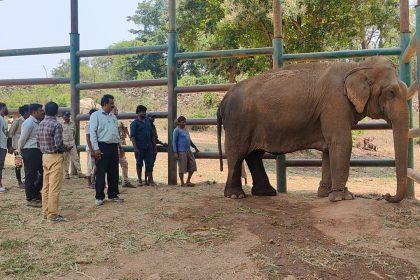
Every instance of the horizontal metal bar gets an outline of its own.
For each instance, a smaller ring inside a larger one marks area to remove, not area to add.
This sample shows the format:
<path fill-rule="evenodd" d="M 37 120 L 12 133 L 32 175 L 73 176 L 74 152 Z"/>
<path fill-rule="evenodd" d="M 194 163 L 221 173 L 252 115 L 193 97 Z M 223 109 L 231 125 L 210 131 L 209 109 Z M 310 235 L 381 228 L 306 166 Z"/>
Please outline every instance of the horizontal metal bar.
<path fill-rule="evenodd" d="M 126 152 L 134 152 L 134 150 L 133 146 L 129 145 L 123 145 L 123 150 Z M 157 145 L 157 151 L 159 152 L 163 152 L 167 153 L 168 149 L 167 147 L 164 147 L 160 145 Z M 79 145 L 78 147 L 77 145 L 77 150 L 80 151 L 86 151 L 86 145 Z"/>
<path fill-rule="evenodd" d="M 415 171 L 414 169 L 408 168 L 407 171 L 407 176 L 414 181 L 419 184 L 420 184 L 420 172 Z"/>
<path fill-rule="evenodd" d="M 166 79 L 155 79 L 151 80 L 142 80 L 120 81 L 107 82 L 93 83 L 81 83 L 76 85 L 76 89 L 81 90 L 99 89 L 122 88 L 139 87 L 160 86 L 167 85 L 168 80 Z"/>
<path fill-rule="evenodd" d="M 166 45 L 161 45 L 145 46 L 137 47 L 117 48 L 99 49 L 85 50 L 81 50 L 77 52 L 76 53 L 77 56 L 82 57 L 92 57 L 103 56 L 122 55 L 131 54 L 154 53 L 159 53 L 166 52 L 168 48 L 169 47 L 165 44 Z"/>
<path fill-rule="evenodd" d="M 282 58 L 286 61 L 288 60 L 297 61 L 310 61 L 314 60 L 337 59 L 341 58 L 362 57 L 370 56 L 387 55 L 400 55 L 402 49 L 398 48 L 384 48 L 380 49 L 376 49 L 356 50 L 349 50 L 326 52 L 309 53 L 289 54 L 284 54 Z"/>
<path fill-rule="evenodd" d="M 14 49 L 0 50 L 0 57 L 22 56 L 29 55 L 39 55 L 48 54 L 65 53 L 69 53 L 70 51 L 70 46 L 56 46 L 52 47 L 44 47 L 34 48 Z"/>
<path fill-rule="evenodd" d="M 31 78 L 29 79 L 6 79 L 0 80 L 0 86 L 8 86 L 27 85 L 36 85 L 57 84 L 69 84 L 70 82 L 70 78 Z"/>
<path fill-rule="evenodd" d="M 229 84 L 225 84 L 205 85 L 186 86 L 176 87 L 175 88 L 175 92 L 178 93 L 185 93 L 204 92 L 223 92 L 228 91 L 234 84 L 235 86 L 234 82 Z"/>
<path fill-rule="evenodd" d="M 384 122 L 361 122 L 354 126 L 352 129 L 357 130 L 373 130 L 386 129 L 390 129 L 391 127 L 388 123 Z M 215 118 L 198 118 L 194 119 L 187 119 L 186 125 L 217 125 L 217 119 Z"/>
<path fill-rule="evenodd" d="M 204 59 L 209 59 L 227 57 L 242 57 L 249 56 L 268 55 L 272 55 L 273 51 L 273 47 L 267 47 L 265 48 L 259 48 L 241 49 L 221 50 L 209 51 L 191 52 L 177 53 L 174 57 L 178 60 L 183 60 Z"/>
<path fill-rule="evenodd" d="M 354 130 L 378 130 L 391 129 L 392 127 L 391 125 L 384 121 L 381 121 L 377 122 L 360 122 L 351 128 Z"/>
<path fill-rule="evenodd" d="M 120 112 L 117 117 L 119 119 L 125 119 L 123 120 L 131 119 L 135 119 L 137 118 L 137 114 L 135 113 L 124 112 Z M 148 114 L 155 116 L 155 118 L 159 119 L 160 118 L 167 118 L 168 114 L 167 112 L 148 112 Z M 76 117 L 76 120 L 81 121 L 85 121 L 89 119 L 89 114 L 81 114 Z"/>
<path fill-rule="evenodd" d="M 413 58 L 416 53 L 416 35 L 415 32 L 412 38 L 411 38 L 409 46 L 406 48 L 402 56 L 403 62 L 404 63 L 409 63 L 412 58 Z"/>
<path fill-rule="evenodd" d="M 15 115 L 19 114 L 19 109 L 17 108 L 8 108 L 9 115 Z M 59 114 L 64 112 L 66 111 L 70 111 L 71 108 L 69 107 L 59 107 Z"/>
<path fill-rule="evenodd" d="M 410 129 L 409 132 L 408 137 L 411 138 L 416 138 L 420 137 L 420 128 L 412 128 L 414 129 Z"/>

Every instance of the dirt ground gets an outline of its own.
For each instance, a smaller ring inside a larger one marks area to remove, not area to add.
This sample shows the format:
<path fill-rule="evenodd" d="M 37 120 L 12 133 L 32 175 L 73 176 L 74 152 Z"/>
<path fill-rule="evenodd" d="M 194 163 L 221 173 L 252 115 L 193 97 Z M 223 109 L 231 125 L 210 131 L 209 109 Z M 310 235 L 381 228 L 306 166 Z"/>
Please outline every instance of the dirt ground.
<path fill-rule="evenodd" d="M 192 188 L 167 186 L 166 155 L 159 154 L 155 170 L 158 186 L 121 190 L 126 203 L 118 204 L 108 202 L 100 208 L 94 206 L 94 192 L 86 188 L 84 179 L 65 180 L 60 201 L 61 211 L 70 221 L 59 224 L 41 223 L 41 210 L 25 207 L 24 192 L 15 187 L 11 156 L 7 160 L 4 184 L 10 188 L 9 192 L 0 196 L 0 279 L 116 279 L 123 280 L 146 279 L 335 279 L 420 279 L 420 203 L 416 200 L 406 200 L 399 204 L 391 204 L 376 199 L 386 192 L 395 193 L 395 181 L 394 168 L 352 168 L 348 187 L 358 195 L 356 200 L 334 203 L 315 197 L 320 175 L 320 168 L 288 168 L 288 193 L 272 197 L 248 197 L 242 200 L 230 200 L 223 197 L 223 183 L 227 172 L 218 172 L 218 162 L 213 160 L 198 160 L 199 171 L 194 176 L 197 186 Z M 390 132 L 372 131 L 359 136 L 356 141 L 369 137 L 376 137 L 372 142 L 378 146 L 378 151 L 365 151 L 355 148 L 353 157 L 393 158 L 392 136 Z M 206 132 L 193 132 L 192 137 L 202 151 L 215 151 L 215 132 L 211 130 Z M 275 185 L 274 161 L 265 161 L 272 185 Z M 316 157 L 317 153 L 311 151 L 287 156 L 292 157 Z M 128 154 L 131 176 L 134 182 L 134 163 L 132 154 Z M 416 145 L 415 155 L 417 170 L 420 165 L 420 146 Z M 85 155 L 82 153 L 82 165 L 85 169 Z M 246 193 L 250 194 L 250 186 L 244 186 Z M 417 184 L 417 199 L 420 199 L 420 190 Z M 163 131 L 160 137 L 165 140 Z"/>

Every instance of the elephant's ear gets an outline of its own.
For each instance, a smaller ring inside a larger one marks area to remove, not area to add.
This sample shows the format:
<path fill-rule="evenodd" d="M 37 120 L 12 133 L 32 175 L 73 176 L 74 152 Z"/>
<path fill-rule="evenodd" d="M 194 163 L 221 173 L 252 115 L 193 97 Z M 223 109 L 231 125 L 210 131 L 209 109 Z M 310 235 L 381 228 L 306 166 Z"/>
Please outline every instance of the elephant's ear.
<path fill-rule="evenodd" d="M 370 96 L 370 83 L 369 83 L 365 72 L 368 67 L 357 68 L 352 70 L 346 74 L 345 83 L 344 81 L 346 95 L 355 107 L 358 113 L 362 113 L 368 100 Z"/>

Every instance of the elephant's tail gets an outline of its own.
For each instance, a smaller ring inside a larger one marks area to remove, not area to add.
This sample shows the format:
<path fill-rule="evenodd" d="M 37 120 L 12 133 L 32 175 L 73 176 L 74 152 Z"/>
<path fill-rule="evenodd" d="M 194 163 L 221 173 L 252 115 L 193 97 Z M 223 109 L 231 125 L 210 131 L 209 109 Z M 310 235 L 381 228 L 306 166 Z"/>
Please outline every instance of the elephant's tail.
<path fill-rule="evenodd" d="M 221 107 L 220 105 L 217 111 L 217 133 L 218 147 L 219 155 L 220 167 L 220 171 L 223 171 L 223 161 L 222 146 L 221 142 L 222 124 Z"/>

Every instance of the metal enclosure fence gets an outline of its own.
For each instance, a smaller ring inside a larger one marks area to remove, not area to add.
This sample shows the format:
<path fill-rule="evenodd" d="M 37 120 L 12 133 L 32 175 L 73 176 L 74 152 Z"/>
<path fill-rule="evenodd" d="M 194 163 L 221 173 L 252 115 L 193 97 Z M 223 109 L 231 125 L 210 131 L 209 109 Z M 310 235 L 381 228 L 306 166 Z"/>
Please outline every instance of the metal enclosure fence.
<path fill-rule="evenodd" d="M 179 53 L 177 43 L 176 18 L 176 0 L 168 0 L 169 27 L 168 32 L 168 43 L 164 45 L 109 49 L 80 50 L 80 35 L 78 31 L 78 0 L 70 0 L 71 12 L 70 46 L 62 46 L 20 49 L 0 50 L 0 57 L 65 53 L 70 53 L 71 76 L 59 78 L 13 79 L 0 80 L 0 86 L 23 85 L 69 84 L 71 91 L 71 113 L 77 129 L 76 142 L 79 151 L 85 150 L 80 144 L 80 120 L 87 120 L 87 115 L 80 115 L 80 90 L 87 90 L 135 87 L 168 86 L 168 112 L 156 112 L 157 118 L 168 118 L 168 142 L 172 143 L 172 134 L 177 116 L 177 93 L 217 91 L 225 92 L 234 84 L 201 85 L 177 87 L 177 61 L 186 60 L 252 56 L 272 56 L 273 68 L 278 68 L 288 61 L 311 61 L 373 56 L 379 55 L 400 56 L 400 71 L 401 79 L 410 86 L 410 62 L 408 56 L 412 57 L 417 47 L 417 58 L 420 53 L 420 37 L 419 33 L 410 41 L 408 14 L 409 9 L 408 0 L 400 0 L 400 46 L 393 48 L 358 50 L 348 50 L 327 52 L 291 54 L 283 53 L 282 30 L 281 0 L 273 0 L 273 20 L 274 34 L 271 46 L 263 48 L 220 50 Z M 80 83 L 80 57 L 90 57 L 135 54 L 143 54 L 145 53 L 167 53 L 167 79 L 161 79 L 101 82 L 95 83 Z M 277 157 L 266 153 L 265 158 L 275 158 L 277 170 L 277 190 L 282 193 L 287 191 L 286 168 L 291 167 L 321 166 L 321 160 L 307 159 L 288 159 L 285 154 Z M 373 159 L 365 160 L 351 159 L 350 166 L 379 166 L 390 167 L 395 166 L 395 160 L 381 160 Z M 168 146 L 168 184 L 173 185 L 177 183 L 176 161 L 173 154 L 172 145 Z M 376 123 L 360 123 L 352 129 L 390 129 L 389 125 L 384 122 Z M 187 125 L 215 125 L 217 119 L 187 119 Z M 214 159 L 218 158 L 218 152 L 199 152 L 196 158 Z M 412 171 L 413 163 L 413 142 L 410 138 L 409 147 L 409 159 L 408 166 Z M 133 119 L 137 116 L 133 113 L 121 113 L 117 118 L 124 119 Z M 414 186 L 413 181 L 409 180 L 409 196 L 414 196 Z M 416 9 L 417 13 L 416 27 L 420 29 L 420 11 L 418 5 Z M 412 106 L 410 101 L 410 128 L 412 128 Z M 411 135 L 419 135 L 419 129 L 410 131 Z M 124 146 L 125 151 L 133 151 L 132 146 Z M 415 178 L 418 174 L 409 178 Z"/>

